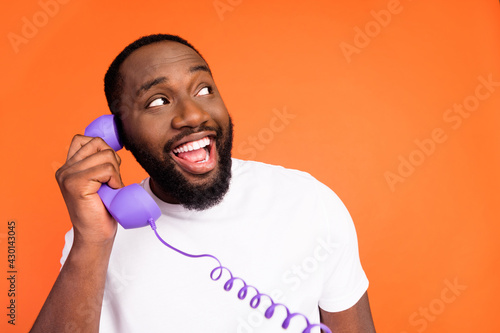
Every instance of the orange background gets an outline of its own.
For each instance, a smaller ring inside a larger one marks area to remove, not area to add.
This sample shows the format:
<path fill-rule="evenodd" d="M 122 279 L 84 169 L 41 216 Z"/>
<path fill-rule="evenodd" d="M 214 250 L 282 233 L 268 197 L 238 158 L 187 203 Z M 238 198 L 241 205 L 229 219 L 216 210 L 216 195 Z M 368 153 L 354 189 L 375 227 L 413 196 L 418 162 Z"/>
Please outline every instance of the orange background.
<path fill-rule="evenodd" d="M 235 124 L 234 156 L 278 164 L 307 171 L 332 188 L 343 200 L 353 216 L 358 233 L 361 259 L 371 284 L 369 290 L 374 321 L 379 332 L 500 332 L 498 317 L 500 236 L 498 198 L 500 159 L 500 85 L 481 86 L 481 78 L 500 83 L 500 8 L 497 0 L 455 1 L 408 0 L 332 1 L 270 1 L 214 0 L 198 1 L 81 1 L 30 0 L 7 3 L 1 12 L 1 123 L 1 139 L 0 296 L 0 332 L 26 332 L 33 322 L 58 273 L 64 234 L 71 226 L 53 173 L 63 163 L 71 138 L 97 116 L 108 112 L 103 92 L 103 77 L 108 65 L 125 45 L 146 33 L 178 33 L 196 46 L 208 61 Z M 16 220 L 16 326 L 7 325 L 7 221 Z M 127 152 L 121 152 L 123 180 L 128 183 L 140 181 L 146 175 Z M 278 110 L 293 115 L 279 131 L 272 124 Z M 465 103 L 475 110 L 451 119 L 450 108 Z M 435 130 L 440 131 L 435 144 L 429 144 Z M 36 23 L 34 31 L 26 26 Z"/>

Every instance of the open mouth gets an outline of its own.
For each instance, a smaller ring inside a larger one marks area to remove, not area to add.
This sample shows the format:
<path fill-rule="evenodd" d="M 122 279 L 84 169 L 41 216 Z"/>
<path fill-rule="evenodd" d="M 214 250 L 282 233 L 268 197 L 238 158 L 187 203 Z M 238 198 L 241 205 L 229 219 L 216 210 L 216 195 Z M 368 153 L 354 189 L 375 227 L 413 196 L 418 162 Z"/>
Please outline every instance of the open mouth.
<path fill-rule="evenodd" d="M 211 140 L 208 136 L 198 140 L 189 142 L 181 145 L 173 149 L 173 153 L 178 157 L 182 159 L 187 160 L 193 163 L 202 163 L 208 161 L 210 153 L 210 148 Z"/>
<path fill-rule="evenodd" d="M 172 151 L 173 158 L 181 168 L 190 173 L 197 174 L 201 174 L 209 172 L 215 167 L 216 161 L 215 156 L 216 152 L 215 147 L 215 141 L 213 137 L 209 136 L 206 136 L 197 140 L 187 142 L 175 147 Z"/>

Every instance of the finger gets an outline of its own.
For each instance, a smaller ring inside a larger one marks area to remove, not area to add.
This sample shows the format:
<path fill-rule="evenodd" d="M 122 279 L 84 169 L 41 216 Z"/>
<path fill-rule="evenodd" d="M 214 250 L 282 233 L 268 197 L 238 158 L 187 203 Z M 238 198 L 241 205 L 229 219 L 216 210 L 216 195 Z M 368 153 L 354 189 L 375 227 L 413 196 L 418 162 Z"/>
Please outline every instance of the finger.
<path fill-rule="evenodd" d="M 117 187 L 122 184 L 120 176 L 120 166 L 119 162 L 116 158 L 116 154 L 111 148 L 99 151 L 80 160 L 77 160 L 72 164 L 68 162 L 61 169 L 59 177 L 62 178 L 66 177 L 68 175 L 75 174 L 86 170 L 90 170 L 100 165 L 111 165 L 114 169 L 118 176 L 118 180 Z M 111 183 L 110 186 L 113 187 Z"/>
<path fill-rule="evenodd" d="M 91 167 L 78 170 L 71 169 L 73 170 L 65 170 L 59 174 L 58 181 L 60 186 L 64 192 L 74 193 L 78 192 L 78 196 L 84 197 L 86 196 L 95 194 L 103 183 L 107 183 L 111 188 L 121 188 L 123 185 L 119 172 L 113 163 L 102 163 Z"/>
<path fill-rule="evenodd" d="M 73 137 L 68 152 L 66 161 L 70 160 L 71 157 L 80 149 L 93 138 L 89 137 L 88 137 L 78 134 Z"/>
<path fill-rule="evenodd" d="M 89 137 L 80 135 L 76 135 L 73 139 L 72 143 L 68 152 L 67 163 L 72 164 L 85 158 L 97 152 L 104 150 L 108 150 L 113 151 L 115 158 L 120 166 L 121 162 L 121 159 L 117 153 L 103 140 L 97 137 Z"/>
<path fill-rule="evenodd" d="M 113 164 L 109 163 L 104 164 L 96 165 L 88 169 L 81 171 L 74 176 L 76 176 L 86 180 L 89 187 L 82 186 L 84 191 L 82 194 L 83 195 L 95 194 L 102 184 L 107 184 L 112 188 L 116 189 L 124 187 L 121 179 L 120 174 Z"/>

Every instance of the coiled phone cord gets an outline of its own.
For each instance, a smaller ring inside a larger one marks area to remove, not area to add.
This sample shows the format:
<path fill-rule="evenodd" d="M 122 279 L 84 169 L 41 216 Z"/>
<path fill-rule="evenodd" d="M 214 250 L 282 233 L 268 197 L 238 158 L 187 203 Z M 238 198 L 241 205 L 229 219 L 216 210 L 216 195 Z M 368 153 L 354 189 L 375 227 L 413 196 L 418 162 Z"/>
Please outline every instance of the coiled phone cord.
<path fill-rule="evenodd" d="M 321 323 L 319 324 L 311 324 L 306 316 L 300 313 L 290 313 L 290 310 L 283 304 L 279 303 L 275 303 L 269 295 L 261 293 L 259 293 L 258 289 L 250 285 L 247 285 L 245 281 L 238 277 L 233 277 L 232 273 L 229 269 L 222 265 L 219 259 L 212 255 L 208 254 L 193 255 L 182 251 L 172 246 L 162 239 L 158 233 L 156 223 L 151 217 L 148 222 L 159 240 L 165 245 L 171 249 L 185 256 L 192 258 L 210 257 L 214 259 L 218 262 L 218 266 L 213 269 L 210 274 L 210 278 L 214 281 L 218 281 L 222 276 L 224 269 L 230 274 L 230 278 L 224 285 L 224 290 L 229 291 L 232 289 L 234 281 L 239 280 L 243 283 L 243 287 L 238 291 L 237 295 L 240 300 L 245 299 L 250 288 L 256 290 L 256 295 L 251 298 L 249 305 L 254 309 L 258 307 L 263 296 L 265 296 L 270 300 L 271 304 L 265 311 L 264 316 L 269 320 L 273 315 L 276 307 L 281 306 L 286 310 L 287 315 L 282 324 L 282 328 L 287 329 L 290 323 L 291 319 L 297 316 L 302 317 L 305 319 L 307 326 L 301 333 L 310 333 L 314 327 L 318 327 L 324 330 L 325 333 L 332 333 L 330 329 L 325 325 Z"/>

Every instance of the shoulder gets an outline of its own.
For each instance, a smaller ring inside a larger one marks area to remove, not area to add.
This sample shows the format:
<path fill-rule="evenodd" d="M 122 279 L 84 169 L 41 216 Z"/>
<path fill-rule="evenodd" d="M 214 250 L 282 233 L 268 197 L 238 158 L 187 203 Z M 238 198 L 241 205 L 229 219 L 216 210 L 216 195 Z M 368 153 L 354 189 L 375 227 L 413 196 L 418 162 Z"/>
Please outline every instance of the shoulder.
<path fill-rule="evenodd" d="M 245 192 L 249 198 L 252 193 L 261 193 L 264 191 L 268 192 L 270 197 L 285 199 L 290 202 L 307 201 L 312 201 L 319 205 L 326 206 L 335 210 L 344 209 L 343 203 L 334 191 L 307 172 L 254 161 L 248 161 L 233 159 L 233 173 L 232 186 L 235 191 Z"/>
<path fill-rule="evenodd" d="M 253 187 L 258 186 L 264 186 L 274 188 L 280 188 L 290 190 L 301 190 L 317 192 L 322 195 L 333 197 L 337 197 L 334 191 L 307 172 L 276 165 L 268 164 L 262 162 L 233 159 L 232 175 L 235 185 L 243 182 L 248 185 L 249 182 Z"/>
<path fill-rule="evenodd" d="M 238 179 L 243 178 L 243 179 L 250 178 L 254 181 L 275 183 L 278 182 L 287 182 L 298 183 L 304 185 L 309 184 L 314 185 L 320 182 L 308 173 L 303 171 L 287 168 L 277 165 L 273 165 L 255 161 L 250 161 L 235 159 L 233 157 L 233 165 L 232 170 L 234 179 Z"/>

